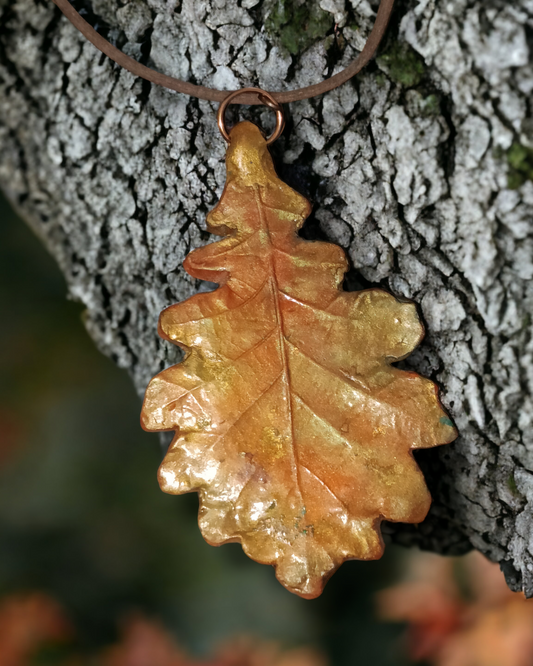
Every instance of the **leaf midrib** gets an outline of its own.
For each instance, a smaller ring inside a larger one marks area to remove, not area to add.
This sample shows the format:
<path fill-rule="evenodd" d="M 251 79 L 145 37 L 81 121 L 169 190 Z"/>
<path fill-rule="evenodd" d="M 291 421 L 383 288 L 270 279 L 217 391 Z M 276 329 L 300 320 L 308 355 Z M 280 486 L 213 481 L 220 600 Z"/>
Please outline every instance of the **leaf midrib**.
<path fill-rule="evenodd" d="M 283 380 L 283 384 L 286 395 L 287 408 L 291 431 L 291 448 L 293 460 L 293 470 L 295 475 L 296 485 L 303 505 L 305 505 L 300 474 L 300 465 L 296 443 L 293 412 L 290 369 L 287 356 L 286 347 L 287 342 L 284 327 L 279 298 L 280 289 L 277 280 L 274 262 L 274 245 L 270 234 L 270 230 L 264 214 L 263 203 L 261 199 L 260 186 L 256 184 L 253 186 L 260 223 L 267 235 L 270 248 L 269 256 L 270 274 L 270 281 L 275 308 L 277 327 L 279 331 L 279 344 L 283 369 L 282 372 L 285 376 Z"/>

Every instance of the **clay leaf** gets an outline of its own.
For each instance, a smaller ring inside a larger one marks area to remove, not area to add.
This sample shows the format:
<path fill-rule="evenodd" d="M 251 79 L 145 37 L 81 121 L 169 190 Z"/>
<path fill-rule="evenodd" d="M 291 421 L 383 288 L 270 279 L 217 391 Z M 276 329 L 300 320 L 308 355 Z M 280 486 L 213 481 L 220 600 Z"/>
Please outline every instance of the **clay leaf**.
<path fill-rule="evenodd" d="M 142 412 L 143 428 L 153 431 L 176 430 L 176 435 L 159 470 L 160 488 L 173 495 L 197 490 L 200 497 L 199 523 L 204 538 L 214 546 L 237 540 L 252 559 L 275 566 L 278 580 L 291 591 L 309 599 L 319 595 L 329 575 L 346 559 L 377 559 L 384 552 L 379 526 L 381 519 L 417 523 L 425 518 L 431 499 L 411 451 L 453 441 L 457 432 L 439 404 L 435 384 L 415 374 L 397 369 L 390 364 L 407 356 L 420 341 L 424 333 L 413 303 L 401 303 L 386 292 L 376 289 L 350 293 L 341 290 L 347 261 L 342 249 L 329 243 L 305 241 L 296 234 L 311 210 L 308 201 L 277 178 L 265 141 L 257 127 L 245 122 L 233 128 L 227 155 L 227 184 L 218 206 L 208 215 L 209 230 L 226 238 L 189 253 L 184 266 L 193 277 L 220 284 L 214 292 L 199 294 L 162 312 L 159 335 L 186 350 L 186 360 L 158 374 L 148 386 Z"/>

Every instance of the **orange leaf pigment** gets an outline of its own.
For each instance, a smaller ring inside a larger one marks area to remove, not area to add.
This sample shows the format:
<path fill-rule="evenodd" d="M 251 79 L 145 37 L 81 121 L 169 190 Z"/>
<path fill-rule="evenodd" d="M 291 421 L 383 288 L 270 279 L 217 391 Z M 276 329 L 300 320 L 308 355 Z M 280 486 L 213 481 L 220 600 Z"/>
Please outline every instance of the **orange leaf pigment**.
<path fill-rule="evenodd" d="M 377 559 L 383 554 L 380 520 L 418 523 L 425 518 L 431 499 L 410 449 L 431 447 L 452 441 L 457 433 L 439 404 L 435 384 L 414 373 L 402 371 L 390 365 L 411 353 L 424 335 L 414 304 L 401 302 L 378 288 L 349 294 L 341 289 L 348 262 L 342 249 L 332 244 L 305 241 L 296 234 L 311 210 L 307 200 L 278 179 L 264 139 L 256 126 L 244 121 L 233 128 L 227 155 L 227 183 L 220 202 L 207 218 L 209 230 L 226 238 L 191 252 L 183 264 L 191 276 L 220 284 L 215 292 L 199 294 L 161 313 L 159 335 L 186 350 L 186 360 L 156 375 L 148 386 L 142 413 L 142 426 L 149 431 L 177 431 L 158 474 L 163 491 L 174 494 L 198 491 L 200 498 L 199 523 L 204 538 L 212 545 L 238 541 L 251 559 L 275 566 L 277 578 L 287 589 L 308 599 L 319 596 L 328 577 L 347 559 Z"/>

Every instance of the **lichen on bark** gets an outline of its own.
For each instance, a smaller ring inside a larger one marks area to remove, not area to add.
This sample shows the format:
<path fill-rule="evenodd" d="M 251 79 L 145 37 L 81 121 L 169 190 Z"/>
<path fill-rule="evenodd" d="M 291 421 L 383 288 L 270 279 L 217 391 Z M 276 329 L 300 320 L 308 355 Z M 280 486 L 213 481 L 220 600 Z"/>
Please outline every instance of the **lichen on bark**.
<path fill-rule="evenodd" d="M 510 584 L 533 596 L 533 351 L 531 313 L 533 309 L 533 211 L 531 94 L 533 82 L 528 39 L 533 23 L 532 0 L 515 2 L 399 0 L 381 55 L 355 80 L 321 98 L 289 105 L 287 132 L 273 149 L 281 177 L 314 202 L 314 213 L 304 232 L 309 238 L 324 238 L 344 246 L 354 267 L 347 276 L 347 288 L 378 285 L 418 303 L 427 328 L 426 340 L 407 364 L 442 385 L 442 401 L 461 432 L 457 443 L 419 456 L 435 501 L 428 519 L 416 529 L 390 524 L 389 533 L 398 541 L 452 554 L 476 548 L 502 564 Z M 158 314 L 163 308 L 209 286 L 193 280 L 181 267 L 186 253 L 210 240 L 204 217 L 220 195 L 224 180 L 224 145 L 216 128 L 213 105 L 154 87 L 117 68 L 82 38 L 49 1 L 41 0 L 1 0 L 0 11 L 0 184 L 58 261 L 68 283 L 70 295 L 86 305 L 86 327 L 101 350 L 129 371 L 140 394 L 154 373 L 176 361 L 174 349 L 155 335 Z M 253 84 L 272 90 L 300 87 L 336 72 L 361 49 L 375 16 L 376 3 L 365 0 L 311 0 L 303 2 L 212 0 L 75 0 L 74 4 L 99 31 L 133 57 L 168 74 L 223 89 Z M 294 22 L 312 21 L 327 33 L 302 42 L 294 31 Z M 267 109 L 242 111 L 268 129 L 274 120 Z"/>

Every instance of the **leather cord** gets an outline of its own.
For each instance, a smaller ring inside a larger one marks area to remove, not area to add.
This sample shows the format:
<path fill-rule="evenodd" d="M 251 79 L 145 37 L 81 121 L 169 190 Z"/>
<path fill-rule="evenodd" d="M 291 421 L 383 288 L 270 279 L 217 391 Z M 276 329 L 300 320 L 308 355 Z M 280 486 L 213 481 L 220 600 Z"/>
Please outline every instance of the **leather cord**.
<path fill-rule="evenodd" d="M 158 72 L 136 61 L 115 47 L 97 32 L 87 23 L 67 0 L 53 0 L 69 21 L 98 49 L 119 65 L 135 75 L 171 90 L 209 101 L 220 102 L 236 91 L 223 91 L 193 84 Z M 338 87 L 357 74 L 373 57 L 385 33 L 394 5 L 394 0 L 381 0 L 374 26 L 362 51 L 345 69 L 320 83 L 290 91 L 270 92 L 271 96 L 279 103 L 288 103 L 315 97 Z M 264 103 L 253 93 L 245 93 L 238 97 L 239 103 L 252 105 Z"/>

